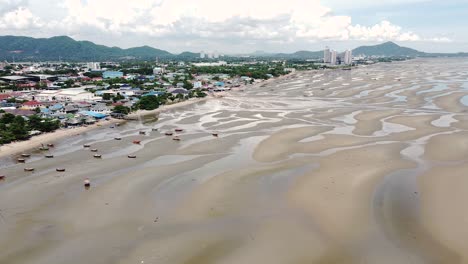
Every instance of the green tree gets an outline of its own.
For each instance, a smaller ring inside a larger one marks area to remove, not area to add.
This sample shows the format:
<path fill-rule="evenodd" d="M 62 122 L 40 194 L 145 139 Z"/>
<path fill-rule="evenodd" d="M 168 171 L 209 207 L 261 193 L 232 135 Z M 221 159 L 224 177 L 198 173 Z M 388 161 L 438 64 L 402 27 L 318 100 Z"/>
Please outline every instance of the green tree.
<path fill-rule="evenodd" d="M 153 95 L 148 95 L 150 96 L 145 96 L 141 98 L 139 102 L 137 103 L 137 107 L 138 109 L 149 110 L 153 110 L 158 108 L 160 104 L 158 97 Z"/>
<path fill-rule="evenodd" d="M 118 113 L 125 114 L 125 115 L 130 113 L 131 109 L 128 107 L 120 105 L 116 106 L 115 106 L 113 110 L 114 113 Z"/>
<path fill-rule="evenodd" d="M 103 93 L 102 96 L 103 100 L 107 100 L 107 101 L 112 99 L 112 95 L 109 93 Z"/>
<path fill-rule="evenodd" d="M 12 134 L 14 135 L 17 140 L 24 140 L 28 138 L 29 138 L 29 133 L 28 128 L 26 122 L 23 117 L 19 116 L 15 116 L 15 117 L 11 124 L 10 125 L 9 129 Z"/>

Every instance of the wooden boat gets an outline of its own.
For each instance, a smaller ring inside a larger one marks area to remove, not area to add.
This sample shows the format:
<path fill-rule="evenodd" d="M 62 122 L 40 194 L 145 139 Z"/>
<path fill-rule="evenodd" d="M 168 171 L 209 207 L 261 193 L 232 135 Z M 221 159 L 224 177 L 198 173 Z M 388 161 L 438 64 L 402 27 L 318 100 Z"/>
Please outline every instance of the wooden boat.
<path fill-rule="evenodd" d="M 133 144 L 139 144 L 142 142 L 139 140 L 135 140 L 134 139 Z"/>
<path fill-rule="evenodd" d="M 17 163 L 25 163 L 25 159 L 20 158 L 16 160 L 19 162 Z"/>
<path fill-rule="evenodd" d="M 54 144 L 50 143 L 46 145 L 49 147 L 54 147 Z"/>
<path fill-rule="evenodd" d="M 30 172 L 36 170 L 33 168 L 24 168 L 24 171 L 26 171 Z"/>
<path fill-rule="evenodd" d="M 171 136 L 174 134 L 171 132 L 166 132 L 165 135 L 167 136 Z"/>
<path fill-rule="evenodd" d="M 102 158 L 102 155 L 98 154 L 93 155 L 94 158 Z"/>
<path fill-rule="evenodd" d="M 176 136 L 171 139 L 175 141 L 180 141 L 181 139 L 177 136 Z"/>
<path fill-rule="evenodd" d="M 84 181 L 84 186 L 87 188 L 89 188 L 91 185 L 90 181 L 87 177 Z"/>
<path fill-rule="evenodd" d="M 25 153 L 20 155 L 23 157 L 30 157 L 31 155 L 32 154 L 27 154 Z"/>
<path fill-rule="evenodd" d="M 56 171 L 59 172 L 65 172 L 65 169 L 63 168 L 57 168 Z"/>
<path fill-rule="evenodd" d="M 4 175 L 0 175 L 0 180 L 5 180 L 6 178 L 6 176 Z"/>
<path fill-rule="evenodd" d="M 129 158 L 133 159 L 136 158 L 136 155 L 128 155 L 128 159 Z"/>
<path fill-rule="evenodd" d="M 217 137 L 218 137 L 218 133 L 212 133 L 212 136 Z"/>
<path fill-rule="evenodd" d="M 92 149 L 89 151 L 93 152 L 97 152 L 99 150 L 97 149 Z"/>
<path fill-rule="evenodd" d="M 183 132 L 183 129 L 178 128 L 174 130 L 176 131 L 174 132 Z"/>
<path fill-rule="evenodd" d="M 142 135 L 146 135 L 146 132 L 144 131 L 140 131 L 139 134 Z"/>
<path fill-rule="evenodd" d="M 91 146 L 88 144 L 84 144 L 83 147 L 85 148 L 89 148 Z"/>
<path fill-rule="evenodd" d="M 113 139 L 117 140 L 121 140 L 121 138 L 120 137 L 116 137 Z"/>
<path fill-rule="evenodd" d="M 54 155 L 49 154 L 44 156 L 47 158 L 54 158 Z"/>

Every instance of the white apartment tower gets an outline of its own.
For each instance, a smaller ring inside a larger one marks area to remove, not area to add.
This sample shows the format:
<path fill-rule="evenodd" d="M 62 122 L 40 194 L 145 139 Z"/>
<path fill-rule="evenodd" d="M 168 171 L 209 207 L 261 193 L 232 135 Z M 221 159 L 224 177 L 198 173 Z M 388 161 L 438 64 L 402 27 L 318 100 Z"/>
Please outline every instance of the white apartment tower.
<path fill-rule="evenodd" d="M 324 63 L 330 63 L 331 61 L 331 53 L 329 47 L 326 47 L 324 51 Z"/>
<path fill-rule="evenodd" d="M 349 65 L 353 64 L 352 63 L 352 51 L 350 50 L 346 50 L 344 54 L 344 64 Z"/>
<path fill-rule="evenodd" d="M 337 63 L 337 52 L 334 50 L 331 51 L 330 60 L 330 64 L 332 65 L 336 65 Z"/>

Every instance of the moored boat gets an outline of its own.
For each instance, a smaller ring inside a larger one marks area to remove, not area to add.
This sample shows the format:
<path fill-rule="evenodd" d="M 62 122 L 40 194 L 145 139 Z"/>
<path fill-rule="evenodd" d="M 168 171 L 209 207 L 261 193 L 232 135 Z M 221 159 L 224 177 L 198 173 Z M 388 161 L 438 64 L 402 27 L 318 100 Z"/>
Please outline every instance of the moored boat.
<path fill-rule="evenodd" d="M 102 158 L 102 155 L 98 154 L 93 155 L 94 158 Z"/>
<path fill-rule="evenodd" d="M 158 131 L 158 129 L 156 128 L 152 128 L 152 131 Z"/>
<path fill-rule="evenodd" d="M 18 161 L 16 162 L 21 163 L 25 163 L 25 159 L 20 158 L 16 160 Z"/>
<path fill-rule="evenodd" d="M 26 171 L 30 172 L 36 170 L 33 168 L 24 168 L 24 171 Z"/>
<path fill-rule="evenodd" d="M 142 142 L 139 140 L 135 140 L 134 139 L 133 144 L 139 144 Z"/>
<path fill-rule="evenodd" d="M 174 134 L 171 132 L 166 132 L 165 135 L 167 136 L 171 136 Z"/>
<path fill-rule="evenodd" d="M 49 149 L 49 147 L 43 146 L 39 148 L 39 150 L 44 151 L 50 150 Z"/>
<path fill-rule="evenodd" d="M 212 136 L 217 137 L 218 137 L 218 133 L 212 133 Z"/>
<path fill-rule="evenodd" d="M 0 175 L 0 180 L 5 180 L 6 178 L 6 176 L 4 175 Z"/>
<path fill-rule="evenodd" d="M 93 152 L 97 152 L 99 150 L 97 149 L 92 149 L 89 151 Z"/>
<path fill-rule="evenodd" d="M 85 148 L 89 148 L 91 146 L 88 144 L 84 144 L 83 147 Z"/>
<path fill-rule="evenodd" d="M 49 154 L 44 156 L 47 158 L 54 158 L 54 155 Z"/>
<path fill-rule="evenodd" d="M 84 186 L 88 188 L 91 186 L 91 183 L 89 179 L 87 177 L 84 181 Z"/>
<path fill-rule="evenodd" d="M 32 155 L 30 154 L 24 153 L 20 155 L 23 157 L 29 157 Z"/>
<path fill-rule="evenodd" d="M 65 169 L 63 168 L 56 168 L 56 171 L 59 172 L 65 172 Z"/>
<path fill-rule="evenodd" d="M 136 155 L 128 155 L 128 159 L 129 158 L 133 159 L 136 158 Z"/>
<path fill-rule="evenodd" d="M 117 140 L 121 140 L 123 138 L 119 137 L 116 137 L 113 139 Z"/>
<path fill-rule="evenodd" d="M 139 134 L 142 135 L 146 135 L 146 132 L 144 131 L 140 131 Z"/>
<path fill-rule="evenodd" d="M 176 136 L 171 139 L 175 141 L 180 141 L 181 139 L 177 136 Z"/>
<path fill-rule="evenodd" d="M 176 131 L 174 132 L 183 132 L 183 129 L 178 128 L 174 130 Z"/>
<path fill-rule="evenodd" d="M 46 145 L 49 147 L 54 147 L 54 144 L 50 143 Z"/>

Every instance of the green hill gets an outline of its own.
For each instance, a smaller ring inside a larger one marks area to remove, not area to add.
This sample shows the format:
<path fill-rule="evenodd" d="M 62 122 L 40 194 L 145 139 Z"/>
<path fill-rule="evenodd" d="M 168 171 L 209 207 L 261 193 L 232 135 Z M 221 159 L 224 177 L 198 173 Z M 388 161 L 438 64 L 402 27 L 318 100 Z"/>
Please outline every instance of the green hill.
<path fill-rule="evenodd" d="M 127 49 L 123 49 L 116 47 L 109 47 L 92 43 L 88 41 L 76 41 L 69 37 L 63 36 L 48 38 L 39 38 L 37 39 L 28 37 L 6 36 L 0 36 L 0 60 L 54 60 L 89 61 L 118 60 L 125 57 L 139 59 L 154 59 L 157 57 L 170 57 L 174 55 L 166 51 L 146 46 Z"/>
<path fill-rule="evenodd" d="M 395 57 L 399 56 L 404 57 L 410 57 L 423 56 L 427 54 L 410 48 L 402 47 L 392 42 L 386 42 L 381 44 L 372 46 L 362 46 L 357 48 L 353 50 L 353 55 L 379 56 L 391 57 Z"/>

